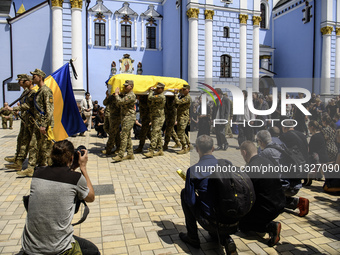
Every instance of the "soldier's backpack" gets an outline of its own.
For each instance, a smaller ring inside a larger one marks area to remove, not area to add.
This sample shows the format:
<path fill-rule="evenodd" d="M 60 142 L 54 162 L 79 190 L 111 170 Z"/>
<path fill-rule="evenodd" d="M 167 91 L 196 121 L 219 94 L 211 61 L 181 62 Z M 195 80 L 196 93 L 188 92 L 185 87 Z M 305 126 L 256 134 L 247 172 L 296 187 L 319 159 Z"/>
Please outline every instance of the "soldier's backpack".
<path fill-rule="evenodd" d="M 219 223 L 228 224 L 232 224 L 238 222 L 240 218 L 244 217 L 251 209 L 255 202 L 255 193 L 253 185 L 251 180 L 246 173 L 242 172 L 239 169 L 235 172 L 231 171 L 223 171 L 223 166 L 225 170 L 226 170 L 228 166 L 232 166 L 232 162 L 225 160 L 218 160 L 218 165 L 221 167 L 222 171 L 215 171 L 209 178 L 209 186 L 214 189 L 215 193 L 215 208 L 214 206 L 215 214 L 215 218 Z"/>

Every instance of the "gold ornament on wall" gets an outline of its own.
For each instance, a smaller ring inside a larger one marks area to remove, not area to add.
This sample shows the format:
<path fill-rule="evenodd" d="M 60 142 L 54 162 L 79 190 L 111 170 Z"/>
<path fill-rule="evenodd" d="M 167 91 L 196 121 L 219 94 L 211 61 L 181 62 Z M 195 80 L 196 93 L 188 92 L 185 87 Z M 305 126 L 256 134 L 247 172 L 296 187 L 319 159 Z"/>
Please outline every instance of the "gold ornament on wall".
<path fill-rule="evenodd" d="M 332 33 L 333 29 L 333 27 L 331 26 L 324 26 L 326 27 L 322 27 L 320 30 L 323 36 L 324 35 L 330 35 Z"/>
<path fill-rule="evenodd" d="M 248 16 L 249 15 L 241 14 L 239 16 L 240 23 L 243 24 L 247 24 Z"/>
<path fill-rule="evenodd" d="M 261 21 L 262 21 L 262 18 L 259 16 L 253 16 L 252 21 L 253 19 L 253 25 L 259 26 Z"/>
<path fill-rule="evenodd" d="M 195 8 L 191 8 L 187 10 L 187 13 L 186 13 L 189 19 L 192 18 L 198 18 L 199 10 L 200 9 Z"/>
<path fill-rule="evenodd" d="M 63 0 L 52 0 L 51 3 L 52 7 L 62 7 L 63 3 Z"/>
<path fill-rule="evenodd" d="M 94 19 L 94 22 L 98 21 L 96 20 L 106 22 L 105 17 L 105 15 L 101 12 L 99 12 L 95 15 L 96 19 Z"/>
<path fill-rule="evenodd" d="M 205 19 L 212 20 L 214 15 L 214 10 L 205 10 L 204 15 L 205 15 Z"/>
<path fill-rule="evenodd" d="M 82 9 L 82 7 L 83 1 L 81 0 L 70 0 L 71 6 L 71 8 L 77 8 Z"/>
<path fill-rule="evenodd" d="M 336 35 L 339 36 L 340 36 L 340 27 L 337 27 L 335 31 L 336 31 Z"/>

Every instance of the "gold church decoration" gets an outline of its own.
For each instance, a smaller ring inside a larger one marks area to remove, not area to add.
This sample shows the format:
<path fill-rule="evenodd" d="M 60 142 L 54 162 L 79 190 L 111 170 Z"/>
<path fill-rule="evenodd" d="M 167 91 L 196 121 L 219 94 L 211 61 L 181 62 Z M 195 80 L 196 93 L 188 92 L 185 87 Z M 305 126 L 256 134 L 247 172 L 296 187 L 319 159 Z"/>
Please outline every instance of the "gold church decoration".
<path fill-rule="evenodd" d="M 240 14 L 239 17 L 240 23 L 243 24 L 247 24 L 248 16 L 249 15 L 244 14 Z"/>
<path fill-rule="evenodd" d="M 192 18 L 198 18 L 199 10 L 200 9 L 195 8 L 191 8 L 189 9 L 188 9 L 186 13 L 189 19 Z"/>
<path fill-rule="evenodd" d="M 70 0 L 71 6 L 71 8 L 77 8 L 82 9 L 82 7 L 83 1 L 81 0 Z"/>
<path fill-rule="evenodd" d="M 125 23 L 129 23 L 131 25 L 132 24 L 131 19 L 128 15 L 124 15 L 123 17 L 122 15 L 122 21 L 120 21 L 120 24 Z"/>
<path fill-rule="evenodd" d="M 259 26 L 261 21 L 262 21 L 262 18 L 259 16 L 253 16 L 252 21 L 253 19 L 253 25 L 258 26 Z"/>
<path fill-rule="evenodd" d="M 333 27 L 331 26 L 324 26 L 326 27 L 322 27 L 320 30 L 323 36 L 324 35 L 330 35 L 332 33 L 333 29 Z"/>
<path fill-rule="evenodd" d="M 106 22 L 105 17 L 105 15 L 101 12 L 99 12 L 95 15 L 96 19 L 94 19 L 94 21 L 95 23 L 98 19 L 98 21 L 102 21 Z"/>
<path fill-rule="evenodd" d="M 336 30 L 336 35 L 339 36 L 340 36 L 340 27 L 337 27 Z"/>
<path fill-rule="evenodd" d="M 146 26 L 150 25 L 150 26 L 154 25 L 157 26 L 156 21 L 153 17 L 149 17 L 151 18 L 147 19 L 148 23 L 147 21 Z"/>
<path fill-rule="evenodd" d="M 63 0 L 53 0 L 51 1 L 52 7 L 62 7 L 63 3 Z"/>
<path fill-rule="evenodd" d="M 204 15 L 205 15 L 205 19 L 212 20 L 214 15 L 214 10 L 205 10 Z"/>

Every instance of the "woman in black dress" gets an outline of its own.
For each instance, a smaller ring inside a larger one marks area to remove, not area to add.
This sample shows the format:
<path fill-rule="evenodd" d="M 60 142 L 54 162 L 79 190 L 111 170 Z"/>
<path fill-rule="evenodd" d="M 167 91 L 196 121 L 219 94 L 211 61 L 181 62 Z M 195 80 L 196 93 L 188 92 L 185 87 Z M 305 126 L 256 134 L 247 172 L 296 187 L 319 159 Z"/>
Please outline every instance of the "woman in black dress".
<path fill-rule="evenodd" d="M 102 138 L 106 138 L 107 136 L 106 132 L 104 130 L 104 107 L 100 107 L 97 116 L 96 114 L 95 129 L 97 132 L 97 137 Z"/>

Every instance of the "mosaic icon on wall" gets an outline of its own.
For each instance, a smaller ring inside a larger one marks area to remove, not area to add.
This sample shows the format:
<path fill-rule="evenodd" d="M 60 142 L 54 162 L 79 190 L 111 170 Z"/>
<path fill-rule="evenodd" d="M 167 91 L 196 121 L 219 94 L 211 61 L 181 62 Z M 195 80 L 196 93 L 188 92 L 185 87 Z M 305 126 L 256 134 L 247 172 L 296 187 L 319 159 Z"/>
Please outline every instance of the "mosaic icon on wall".
<path fill-rule="evenodd" d="M 124 54 L 122 59 L 119 60 L 120 64 L 120 73 L 128 73 L 132 74 L 134 70 L 133 64 L 134 60 L 130 58 L 130 55 L 128 54 Z"/>

